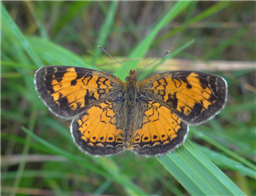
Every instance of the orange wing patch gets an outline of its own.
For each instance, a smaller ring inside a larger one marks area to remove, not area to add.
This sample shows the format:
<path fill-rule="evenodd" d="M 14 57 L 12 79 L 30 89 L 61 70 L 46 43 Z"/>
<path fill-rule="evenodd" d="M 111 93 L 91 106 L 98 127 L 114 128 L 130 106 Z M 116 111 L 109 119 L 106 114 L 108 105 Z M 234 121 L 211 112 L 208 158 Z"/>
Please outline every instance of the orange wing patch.
<path fill-rule="evenodd" d="M 173 113 L 166 107 L 162 106 L 158 103 L 149 102 L 149 107 L 144 114 L 143 122 L 142 127 L 135 130 L 131 143 L 131 150 L 139 154 L 150 155 L 150 156 L 165 153 L 172 150 L 177 147 L 178 144 L 182 144 L 187 134 L 188 126 L 184 123 L 182 121 L 177 115 Z"/>
<path fill-rule="evenodd" d="M 85 107 L 86 103 L 86 101 L 85 97 L 90 97 L 93 99 L 88 99 L 88 101 L 93 100 L 98 100 L 101 96 L 102 94 L 107 93 L 109 92 L 112 87 L 110 86 L 110 82 L 108 79 L 99 77 L 100 76 L 92 75 L 88 75 L 77 79 L 78 75 L 78 74 L 75 70 L 75 68 L 67 68 L 65 73 L 64 73 L 62 78 L 59 82 L 53 77 L 52 83 L 52 88 L 54 92 L 51 95 L 56 103 L 59 105 L 59 99 L 65 97 L 72 110 L 76 110 L 79 107 Z"/>
<path fill-rule="evenodd" d="M 116 115 L 112 109 L 112 103 L 108 102 L 105 102 L 91 108 L 74 119 L 71 125 L 72 134 L 75 142 L 80 149 L 85 152 L 94 155 L 104 156 L 118 153 L 123 151 L 123 132 L 121 129 L 117 129 L 116 124 Z"/>
<path fill-rule="evenodd" d="M 225 80 L 220 77 L 214 75 L 198 72 L 192 72 L 184 71 L 182 72 L 168 72 L 161 74 L 155 75 L 144 80 L 140 84 L 140 89 L 142 93 L 145 97 L 149 97 L 150 99 L 160 103 L 170 109 L 188 124 L 200 124 L 213 117 L 217 113 L 225 107 L 227 96 L 227 85 Z"/>
<path fill-rule="evenodd" d="M 175 94 L 178 101 L 176 109 L 180 112 L 184 112 L 185 115 L 189 115 L 193 110 L 193 106 L 194 107 L 196 103 L 201 103 L 203 106 L 202 111 L 206 110 L 211 104 L 209 100 L 210 96 L 211 98 L 212 93 L 211 89 L 207 86 L 204 90 L 199 81 L 198 74 L 191 72 L 187 77 L 187 82 L 184 81 L 177 78 L 172 78 L 160 79 L 158 80 L 153 82 L 153 86 L 150 88 L 155 91 L 154 92 L 154 93 L 159 94 L 163 97 L 163 101 L 167 102 L 169 99 L 169 95 L 173 95 Z"/>

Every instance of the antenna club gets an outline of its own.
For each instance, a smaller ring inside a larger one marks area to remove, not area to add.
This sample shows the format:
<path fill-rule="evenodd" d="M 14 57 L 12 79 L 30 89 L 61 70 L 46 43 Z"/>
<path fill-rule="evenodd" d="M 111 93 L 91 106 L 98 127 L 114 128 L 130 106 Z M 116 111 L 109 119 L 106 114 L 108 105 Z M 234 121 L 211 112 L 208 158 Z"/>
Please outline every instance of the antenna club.
<path fill-rule="evenodd" d="M 171 52 L 169 51 L 168 51 L 164 53 L 160 58 L 165 56 L 169 54 Z"/>

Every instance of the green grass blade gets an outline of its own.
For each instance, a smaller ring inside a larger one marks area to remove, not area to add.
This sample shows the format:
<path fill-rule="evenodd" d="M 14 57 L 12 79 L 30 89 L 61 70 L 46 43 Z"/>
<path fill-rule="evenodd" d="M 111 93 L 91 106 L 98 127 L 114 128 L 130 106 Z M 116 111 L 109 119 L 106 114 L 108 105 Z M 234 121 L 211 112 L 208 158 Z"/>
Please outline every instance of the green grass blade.
<path fill-rule="evenodd" d="M 37 66 L 25 64 L 18 63 L 9 61 L 1 61 L 1 66 L 15 67 L 19 67 L 33 69 L 37 69 Z"/>
<path fill-rule="evenodd" d="M 197 129 L 193 128 L 191 128 L 191 132 L 194 132 L 197 136 L 198 137 L 205 140 L 206 141 L 211 144 L 218 148 L 224 152 L 228 155 L 239 161 L 239 162 L 256 171 L 256 166 L 251 163 L 244 158 L 240 156 L 231 150 L 220 144 L 212 139 L 210 138 L 214 138 L 214 135 L 209 133 L 206 133 Z"/>
<path fill-rule="evenodd" d="M 29 130 L 24 127 L 21 128 L 21 129 L 34 139 L 42 144 L 56 153 L 56 154 L 61 155 L 70 160 L 80 165 L 89 169 L 94 172 L 104 176 L 106 175 L 106 173 L 100 170 L 93 166 L 91 166 L 88 164 L 82 164 L 83 160 L 82 158 L 65 151 L 61 149 L 56 146 L 53 145 L 39 137 L 33 133 Z"/>
<path fill-rule="evenodd" d="M 25 139 L 21 138 L 20 137 L 9 134 L 4 134 L 6 135 L 1 134 L 1 137 L 2 141 L 12 141 L 19 144 L 24 145 L 25 145 L 26 142 Z M 54 154 L 55 151 L 52 150 L 48 148 L 44 148 L 46 147 L 38 143 L 32 143 L 34 142 L 30 143 L 30 147 L 34 149 L 38 150 L 42 152 L 50 154 Z"/>
<path fill-rule="evenodd" d="M 246 26 L 246 27 L 239 29 L 236 33 L 235 32 L 233 36 L 228 39 L 224 40 L 219 46 L 210 51 L 206 53 L 201 57 L 205 60 L 206 60 L 214 58 L 217 54 L 219 54 L 225 49 L 234 43 L 241 37 L 249 30 L 249 27 Z"/>
<path fill-rule="evenodd" d="M 256 177 L 255 170 L 246 167 L 239 162 L 232 159 L 218 152 L 216 152 L 203 146 L 200 146 L 200 145 L 193 142 L 192 142 L 200 151 L 218 166 L 225 169 L 231 169 L 231 170 L 240 172 L 243 175 L 249 176 L 252 178 L 256 179 Z"/>
<path fill-rule="evenodd" d="M 194 39 L 190 41 L 180 47 L 174 51 L 169 55 L 168 54 L 168 58 L 164 58 L 164 60 L 162 60 L 162 61 L 151 68 L 150 68 L 143 72 L 139 75 L 139 78 L 144 78 L 148 77 L 150 73 L 151 73 L 161 64 L 166 60 L 169 58 L 171 58 L 175 56 L 182 51 L 188 47 L 196 41 Z"/>
<path fill-rule="evenodd" d="M 256 100 L 248 102 L 241 103 L 234 105 L 227 105 L 225 108 L 219 115 L 223 118 L 227 115 L 233 114 L 232 115 L 236 112 L 239 112 L 243 109 L 248 110 L 252 108 L 254 109 L 256 108 L 255 101 Z"/>
<path fill-rule="evenodd" d="M 27 39 L 29 43 L 38 55 L 39 54 L 41 55 L 40 56 L 45 63 L 46 61 L 46 64 L 55 65 L 65 65 L 74 66 L 85 67 L 89 68 L 96 69 L 95 67 L 85 61 L 77 55 L 70 51 L 62 47 L 47 40 L 41 39 L 36 37 L 32 37 L 28 36 Z"/>
<path fill-rule="evenodd" d="M 206 157 L 189 141 L 186 141 L 182 147 L 167 155 L 157 158 L 159 161 L 182 185 L 191 195 L 245 195 L 227 176 Z"/>
<path fill-rule="evenodd" d="M 102 26 L 97 40 L 97 44 L 94 49 L 92 60 L 92 64 L 94 64 L 101 53 L 102 52 L 98 47 L 98 45 L 100 45 L 104 48 L 106 42 L 112 28 L 114 22 L 116 10 L 117 8 L 117 3 L 116 1 L 112 1 L 109 7 L 109 9 L 107 13 L 107 15 L 104 21 Z"/>
<path fill-rule="evenodd" d="M 221 1 L 215 4 L 211 7 L 199 14 L 193 18 L 190 19 L 184 23 L 184 25 L 174 29 L 167 33 L 161 36 L 154 41 L 153 46 L 157 45 L 165 40 L 179 32 L 180 32 L 184 30 L 190 25 L 208 17 L 211 16 L 216 13 L 220 11 L 229 6 L 230 3 L 226 1 Z"/>
<path fill-rule="evenodd" d="M 60 17 L 60 19 L 57 23 L 56 21 L 56 27 L 54 29 L 54 34 L 58 34 L 58 32 L 62 30 L 65 26 L 70 24 L 69 21 L 73 19 L 79 14 L 83 11 L 83 9 L 87 7 L 87 6 L 93 2 L 90 1 L 75 1 L 66 5 L 69 5 L 65 8 L 68 10 L 64 17 Z M 60 5 L 64 6 L 66 6 L 62 4 L 66 2 L 64 2 Z"/>
<path fill-rule="evenodd" d="M 107 179 L 93 194 L 94 195 L 100 195 L 104 193 L 104 190 L 105 192 L 107 188 L 111 185 L 112 181 L 113 180 Z"/>
<path fill-rule="evenodd" d="M 34 2 L 30 1 L 26 1 L 23 3 L 26 3 L 29 9 L 32 14 L 35 21 L 37 25 L 41 35 L 46 39 L 49 39 L 48 35 L 40 18 L 38 14 L 39 13 L 40 13 L 38 9 L 36 7 Z"/>
<path fill-rule="evenodd" d="M 65 157 L 71 161 L 92 171 L 106 178 L 112 179 L 116 182 L 124 186 L 124 187 L 135 195 L 148 195 L 143 191 L 136 185 L 127 177 L 125 175 L 121 174 L 118 167 L 110 158 L 106 157 L 99 157 L 94 160 L 99 165 L 104 169 L 104 171 L 99 169 L 94 166 L 94 164 L 85 164 L 83 158 L 72 154 L 65 151 L 53 145 L 39 137 L 24 127 L 22 127 L 22 130 L 28 134 L 29 136 L 52 150 L 56 152 L 56 154 L 61 155 Z"/>
<path fill-rule="evenodd" d="M 13 188 L 11 192 L 11 195 L 16 195 L 17 190 L 19 186 L 23 173 L 25 169 L 26 161 L 27 156 L 29 152 L 31 140 L 31 137 L 28 135 L 27 135 L 25 140 L 25 144 L 22 151 L 22 158 L 19 164 L 16 177 L 15 178 L 13 185 Z M 31 130 L 34 130 L 36 115 L 36 108 L 34 103 L 31 108 L 31 112 L 29 120 L 29 125 L 28 125 Z"/>
<path fill-rule="evenodd" d="M 135 58 L 140 58 L 144 56 L 150 47 L 155 38 L 161 29 L 163 29 L 167 23 L 174 19 L 177 15 L 187 7 L 190 2 L 189 1 L 185 2 L 180 2 L 180 1 L 175 4 L 175 5 L 159 22 L 152 30 L 136 47 L 130 54 L 129 57 L 130 59 Z M 124 80 L 124 79 L 127 74 L 127 73 L 124 72 L 124 68 L 122 67 L 121 67 L 113 74 L 119 77 L 120 79 Z M 137 60 L 135 61 L 133 61 L 125 63 L 126 67 L 129 69 L 135 69 L 137 66 L 139 61 Z"/>
<path fill-rule="evenodd" d="M 43 64 L 39 57 L 38 56 L 34 51 L 32 47 L 31 47 L 29 43 L 23 35 L 19 28 L 18 27 L 12 19 L 6 10 L 4 6 L 1 1 L 1 20 L 2 24 L 1 25 L 5 24 L 9 24 L 5 26 L 7 27 L 8 26 L 11 30 L 8 32 L 11 33 L 13 37 L 15 37 L 22 46 L 23 48 L 27 53 L 35 64 L 39 67 L 43 66 Z M 11 36 L 10 34 L 9 36 Z"/>

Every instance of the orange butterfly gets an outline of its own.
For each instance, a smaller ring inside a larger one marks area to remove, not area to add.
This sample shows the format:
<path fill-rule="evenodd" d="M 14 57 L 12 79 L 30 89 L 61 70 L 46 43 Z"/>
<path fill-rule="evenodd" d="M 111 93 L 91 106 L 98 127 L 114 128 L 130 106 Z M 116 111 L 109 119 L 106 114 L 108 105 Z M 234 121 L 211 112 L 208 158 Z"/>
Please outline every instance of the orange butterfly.
<path fill-rule="evenodd" d="M 81 151 L 97 156 L 104 156 L 117 154 L 125 150 L 129 150 L 142 155 L 152 156 L 165 154 L 175 149 L 183 143 L 188 133 L 188 125 L 198 125 L 212 118 L 224 108 L 227 100 L 227 84 L 225 80 L 218 76 L 200 72 L 192 71 L 180 71 L 166 72 L 154 75 L 146 79 L 139 83 L 136 72 L 131 70 L 124 83 L 118 78 L 113 75 L 103 72 L 85 68 L 66 66 L 48 66 L 38 69 L 35 75 L 35 87 L 41 98 L 50 111 L 61 118 L 70 119 L 74 118 L 71 124 L 71 133 L 75 143 Z"/>

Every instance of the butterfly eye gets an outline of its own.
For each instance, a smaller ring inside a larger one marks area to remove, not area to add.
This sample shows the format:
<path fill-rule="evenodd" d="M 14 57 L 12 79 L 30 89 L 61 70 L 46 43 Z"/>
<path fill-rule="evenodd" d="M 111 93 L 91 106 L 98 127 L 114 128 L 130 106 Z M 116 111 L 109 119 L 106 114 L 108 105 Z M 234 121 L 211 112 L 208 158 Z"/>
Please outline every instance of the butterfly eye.
<path fill-rule="evenodd" d="M 120 101 L 124 99 L 124 96 L 119 96 L 115 98 L 114 101 Z"/>
<path fill-rule="evenodd" d="M 126 83 L 127 81 L 129 78 L 129 77 L 128 75 L 125 79 Z"/>
<path fill-rule="evenodd" d="M 137 94 L 137 99 L 144 101 L 148 100 L 146 97 L 142 96 L 139 95 L 141 94 Z"/>

